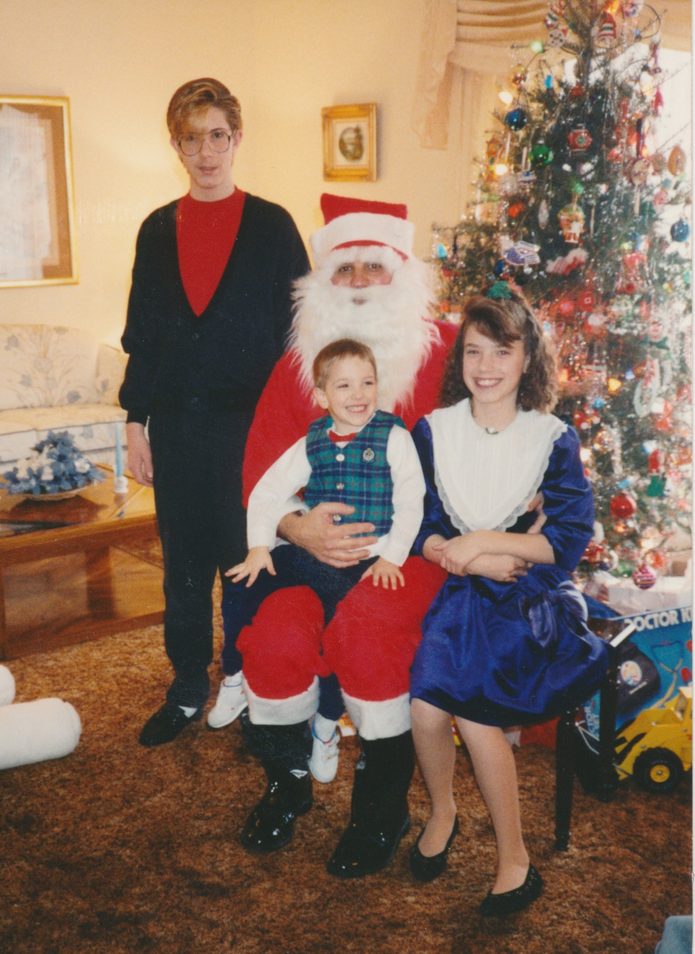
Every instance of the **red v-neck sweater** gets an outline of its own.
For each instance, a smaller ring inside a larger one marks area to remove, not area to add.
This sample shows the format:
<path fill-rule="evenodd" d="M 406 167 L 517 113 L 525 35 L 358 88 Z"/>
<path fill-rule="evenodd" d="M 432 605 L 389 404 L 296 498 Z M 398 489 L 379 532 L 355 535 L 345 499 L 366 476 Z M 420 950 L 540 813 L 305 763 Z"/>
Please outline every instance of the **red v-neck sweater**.
<path fill-rule="evenodd" d="M 208 305 L 218 286 L 236 239 L 244 206 L 245 193 L 237 188 L 232 194 L 224 199 L 212 202 L 198 201 L 187 194 L 178 203 L 176 229 L 179 266 L 184 289 L 192 310 L 196 316 L 200 316 Z"/>

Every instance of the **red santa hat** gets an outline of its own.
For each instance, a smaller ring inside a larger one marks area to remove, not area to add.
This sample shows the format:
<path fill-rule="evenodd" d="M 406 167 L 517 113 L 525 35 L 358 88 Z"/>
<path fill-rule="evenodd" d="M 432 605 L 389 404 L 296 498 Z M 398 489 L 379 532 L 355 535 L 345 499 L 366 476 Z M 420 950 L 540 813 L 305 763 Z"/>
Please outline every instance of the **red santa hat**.
<path fill-rule="evenodd" d="M 321 207 L 326 225 L 311 236 L 310 240 L 316 267 L 321 267 L 333 251 L 356 246 L 380 246 L 392 249 L 404 259 L 411 257 L 413 248 L 414 225 L 407 221 L 407 205 L 357 199 L 325 193 L 321 197 Z"/>

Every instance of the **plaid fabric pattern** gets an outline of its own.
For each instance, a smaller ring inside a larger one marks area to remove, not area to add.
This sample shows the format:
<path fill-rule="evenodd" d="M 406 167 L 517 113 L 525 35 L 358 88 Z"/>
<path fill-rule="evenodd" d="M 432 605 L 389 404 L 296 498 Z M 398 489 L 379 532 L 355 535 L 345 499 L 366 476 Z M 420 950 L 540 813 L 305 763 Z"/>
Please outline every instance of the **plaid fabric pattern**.
<path fill-rule="evenodd" d="M 393 483 L 386 453 L 389 434 L 394 426 L 406 427 L 401 419 L 387 412 L 377 411 L 372 419 L 346 446 L 342 448 L 331 442 L 326 433 L 333 422 L 329 415 L 311 423 L 307 435 L 306 450 L 312 472 L 304 493 L 304 500 L 310 508 L 323 501 L 338 501 L 355 507 L 354 514 L 338 518 L 337 523 L 372 522 L 375 526 L 375 533 L 380 536 L 390 532 L 393 516 Z"/>

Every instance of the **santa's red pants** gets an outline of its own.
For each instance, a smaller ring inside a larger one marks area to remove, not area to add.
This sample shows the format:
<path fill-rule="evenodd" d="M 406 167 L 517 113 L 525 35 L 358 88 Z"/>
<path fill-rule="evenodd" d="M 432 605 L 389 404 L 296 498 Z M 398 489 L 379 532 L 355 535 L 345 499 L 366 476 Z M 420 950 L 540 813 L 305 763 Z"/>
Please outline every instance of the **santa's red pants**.
<path fill-rule="evenodd" d="M 388 738 L 409 730 L 409 670 L 421 638 L 421 622 L 447 574 L 438 567 L 418 557 L 410 557 L 402 568 L 406 583 L 395 591 L 375 587 L 370 579 L 357 584 L 341 602 L 331 623 L 323 629 L 323 608 L 314 593 L 306 587 L 281 590 L 266 598 L 251 624 L 242 630 L 237 645 L 243 656 L 243 670 L 251 721 L 258 724 L 292 725 L 314 716 L 318 702 L 318 676 L 334 672 L 339 679 L 347 712 L 363 739 Z"/>

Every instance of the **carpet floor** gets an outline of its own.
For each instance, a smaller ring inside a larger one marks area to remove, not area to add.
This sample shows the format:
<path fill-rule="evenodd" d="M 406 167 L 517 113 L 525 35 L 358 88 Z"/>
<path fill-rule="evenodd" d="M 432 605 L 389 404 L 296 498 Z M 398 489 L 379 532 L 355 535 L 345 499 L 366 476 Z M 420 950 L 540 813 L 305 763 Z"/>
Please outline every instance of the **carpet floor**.
<path fill-rule="evenodd" d="M 334 954 L 652 954 L 667 915 L 691 912 L 691 789 L 685 782 L 671 795 L 650 795 L 628 783 L 609 804 L 576 789 L 570 850 L 559 854 L 553 847 L 554 752 L 537 745 L 523 745 L 517 755 L 524 826 L 529 849 L 547 884 L 543 897 L 531 909 L 501 922 L 482 920 L 476 909 L 492 882 L 495 860 L 493 833 L 463 749 L 457 754 L 456 783 L 461 832 L 452 849 L 448 871 L 429 886 L 413 883 L 405 856 L 427 814 L 427 797 L 418 774 L 411 789 L 412 827 L 388 871 L 347 883 L 331 878 L 323 867 L 347 819 L 356 739 L 343 739 L 338 777 L 330 786 L 315 785 L 315 807 L 298 822 L 292 844 L 270 856 L 247 855 L 238 843 L 239 828 L 264 787 L 261 769 L 243 748 L 238 724 L 213 732 L 199 721 L 172 744 L 148 751 L 136 741 L 142 722 L 160 704 L 169 678 L 159 626 L 14 660 L 9 665 L 16 682 L 16 702 L 55 695 L 72 703 L 82 717 L 83 733 L 77 749 L 68 757 L 0 772 L 0 950 L 6 954 L 160 954 Z"/>

